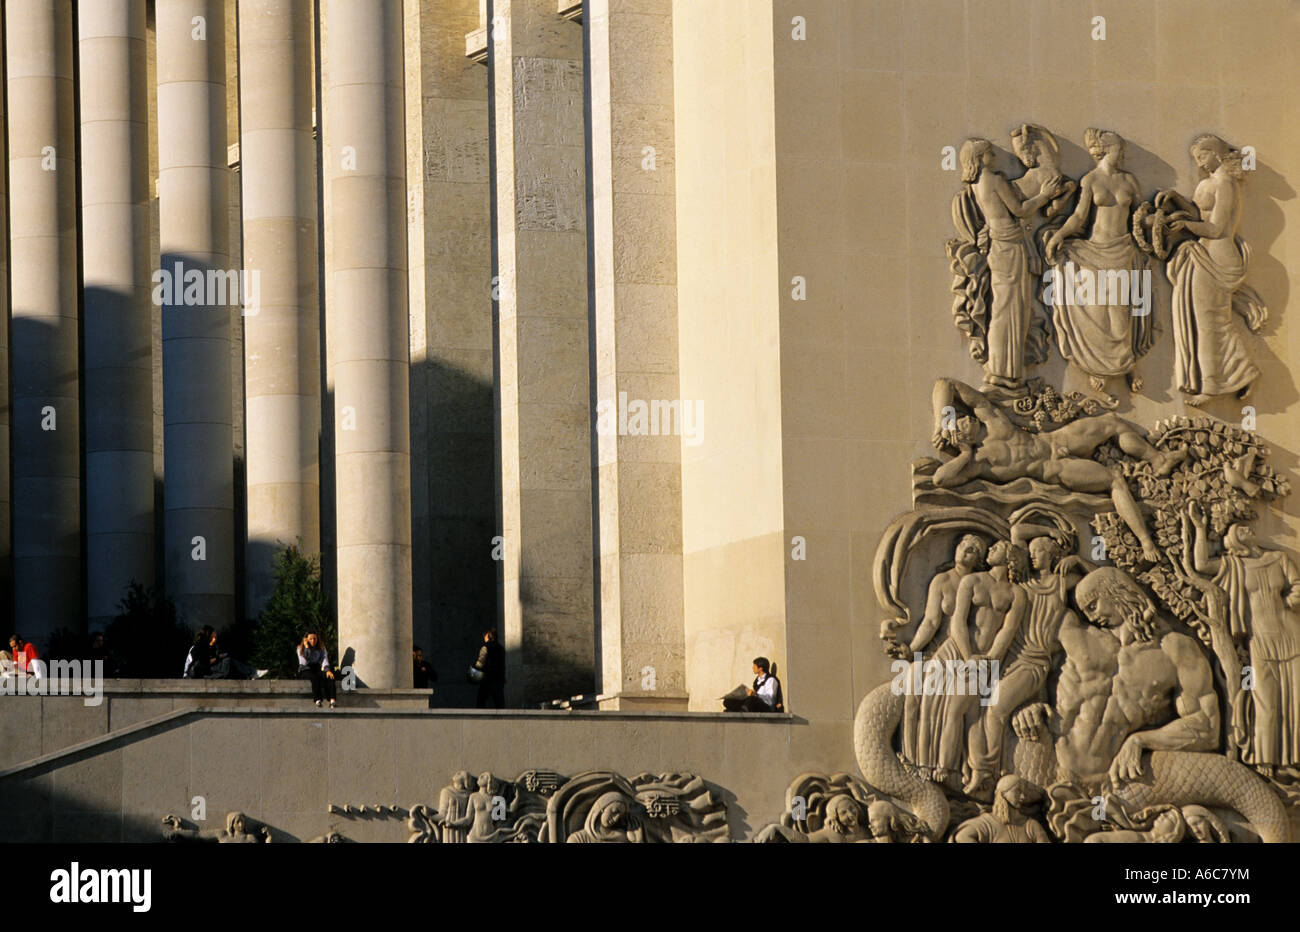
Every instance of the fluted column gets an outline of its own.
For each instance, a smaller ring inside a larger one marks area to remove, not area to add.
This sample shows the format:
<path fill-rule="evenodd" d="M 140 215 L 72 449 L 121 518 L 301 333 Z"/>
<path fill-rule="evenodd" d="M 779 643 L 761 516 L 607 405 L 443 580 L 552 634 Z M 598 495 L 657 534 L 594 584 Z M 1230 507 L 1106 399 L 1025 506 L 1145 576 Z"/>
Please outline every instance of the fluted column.
<path fill-rule="evenodd" d="M 334 416 L 339 650 L 343 663 L 351 663 L 360 681 L 375 688 L 411 685 L 412 600 L 409 381 L 402 8 L 400 0 L 323 0 L 325 177 L 328 189 L 326 223 L 330 228 L 328 378 Z"/>
<path fill-rule="evenodd" d="M 46 649 L 50 633 L 59 628 L 81 629 L 80 472 L 75 145 L 72 14 L 70 0 L 7 0 L 4 4 L 6 46 L 11 287 L 13 529 L 14 615 L 16 629 Z"/>
<path fill-rule="evenodd" d="M 279 544 L 299 541 L 307 553 L 320 550 L 319 475 L 320 403 L 318 264 L 315 145 L 312 135 L 312 0 L 240 0 L 239 15 L 241 138 L 240 144 L 244 265 L 259 282 L 259 303 L 247 311 L 244 327 L 248 531 L 247 570 L 248 611 L 251 616 L 260 611 L 273 588 L 271 559 Z"/>
<path fill-rule="evenodd" d="M 230 294 L 229 223 L 230 172 L 227 163 L 225 62 L 225 13 L 223 0 L 156 0 L 160 245 L 162 274 L 171 277 L 172 295 L 163 295 L 162 322 L 164 400 L 164 521 L 166 589 L 190 624 L 227 625 L 234 617 L 233 463 L 230 304 L 239 298 Z"/>
<path fill-rule="evenodd" d="M 150 256 L 150 220 L 148 166 L 145 0 L 99 0 L 80 6 L 78 19 L 83 251 L 87 601 L 91 625 L 104 625 L 116 615 L 118 602 L 130 583 L 154 584 L 154 502 Z"/>

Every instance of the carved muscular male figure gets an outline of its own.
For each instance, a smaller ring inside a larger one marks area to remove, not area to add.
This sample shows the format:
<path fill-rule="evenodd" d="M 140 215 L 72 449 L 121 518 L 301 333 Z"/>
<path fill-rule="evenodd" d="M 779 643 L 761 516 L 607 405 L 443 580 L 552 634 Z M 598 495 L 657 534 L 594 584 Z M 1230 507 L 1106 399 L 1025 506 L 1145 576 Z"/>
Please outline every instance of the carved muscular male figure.
<path fill-rule="evenodd" d="M 1185 450 L 1162 452 L 1151 446 L 1137 427 L 1112 414 L 1081 418 L 1054 430 L 1034 434 L 1015 425 L 984 393 L 956 379 L 938 379 L 933 396 L 936 449 L 957 448 L 959 454 L 936 471 L 932 479 L 937 487 L 954 487 L 979 478 L 1003 483 L 1026 477 L 1076 492 L 1097 493 L 1109 491 L 1117 512 L 1140 541 L 1145 558 L 1153 562 L 1160 558 L 1160 552 L 1147 529 L 1123 475 L 1089 458 L 1105 442 L 1114 440 L 1125 453 L 1150 463 L 1158 476 L 1167 476 L 1188 456 Z M 959 404 L 974 415 L 952 418 Z"/>
<path fill-rule="evenodd" d="M 1058 779 L 1078 781 L 1092 791 L 1142 778 L 1142 751 L 1215 751 L 1221 723 L 1211 667 L 1193 638 L 1171 630 L 1156 614 L 1155 606 L 1129 575 L 1114 567 L 1103 567 L 1090 572 L 1075 588 L 1075 600 L 1092 624 L 1085 624 L 1070 615 L 1062 624 L 1058 635 L 1066 657 L 1057 686 L 1056 712 L 1060 715 L 1057 745 Z M 1044 702 L 1022 708 L 1013 725 L 1021 737 L 1039 736 L 1052 710 Z"/>

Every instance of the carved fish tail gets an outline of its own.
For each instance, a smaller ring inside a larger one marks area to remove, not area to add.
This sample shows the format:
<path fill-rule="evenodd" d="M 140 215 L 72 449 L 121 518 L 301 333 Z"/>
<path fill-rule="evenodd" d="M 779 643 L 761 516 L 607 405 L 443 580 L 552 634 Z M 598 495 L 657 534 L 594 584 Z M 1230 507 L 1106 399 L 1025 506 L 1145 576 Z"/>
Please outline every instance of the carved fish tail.
<path fill-rule="evenodd" d="M 904 696 L 894 693 L 889 683 L 884 683 L 868 694 L 861 702 L 854 720 L 854 746 L 858 763 L 866 782 L 879 791 L 898 800 L 929 827 L 931 840 L 938 840 L 947 826 L 949 818 L 949 806 L 946 798 L 938 786 L 907 770 L 899 760 L 892 747 L 892 737 L 903 714 Z"/>
<path fill-rule="evenodd" d="M 1290 841 L 1290 828 L 1285 806 L 1267 782 L 1242 764 L 1217 755 L 1187 752 L 1153 752 L 1151 756 L 1152 784 L 1140 788 L 1132 798 L 1142 804 L 1169 803 L 1180 806 L 1195 804 L 1233 809 L 1246 819 L 1266 843 L 1284 843 Z"/>

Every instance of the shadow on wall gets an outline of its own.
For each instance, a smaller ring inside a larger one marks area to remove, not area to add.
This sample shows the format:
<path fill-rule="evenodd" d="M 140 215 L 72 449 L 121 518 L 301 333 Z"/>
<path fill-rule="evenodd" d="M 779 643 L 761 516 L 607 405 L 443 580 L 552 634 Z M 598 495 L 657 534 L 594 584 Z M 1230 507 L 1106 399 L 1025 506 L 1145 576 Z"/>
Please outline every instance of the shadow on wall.
<path fill-rule="evenodd" d="M 41 648 L 61 626 L 84 632 L 84 605 L 82 576 L 81 431 L 78 386 L 79 373 L 78 330 L 76 321 L 60 318 L 23 316 L 23 309 L 15 306 L 9 331 L 11 417 L 9 434 L 11 493 L 13 599 L 5 602 L 13 608 L 12 626 Z"/>
<path fill-rule="evenodd" d="M 411 422 L 413 641 L 439 674 L 433 705 L 443 707 L 474 707 L 478 688 L 467 681 L 466 671 L 476 658 L 484 630 L 497 624 L 497 576 L 492 554 L 496 523 L 493 385 L 435 359 L 413 363 L 409 372 Z M 322 577 L 330 597 L 331 610 L 337 612 L 337 578 L 332 552 L 335 545 L 335 484 L 332 455 L 336 422 L 334 392 L 326 390 L 322 403 L 321 482 Z M 279 547 L 274 541 L 250 540 L 250 554 Z"/>

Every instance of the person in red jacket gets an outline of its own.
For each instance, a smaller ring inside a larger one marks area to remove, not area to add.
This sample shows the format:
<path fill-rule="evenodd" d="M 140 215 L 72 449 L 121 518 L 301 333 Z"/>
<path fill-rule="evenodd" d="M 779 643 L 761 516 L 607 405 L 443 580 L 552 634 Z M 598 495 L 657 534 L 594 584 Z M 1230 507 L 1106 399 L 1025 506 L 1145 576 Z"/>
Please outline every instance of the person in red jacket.
<path fill-rule="evenodd" d="M 40 659 L 38 650 L 33 643 L 24 640 L 18 633 L 14 633 L 9 639 L 9 643 L 13 661 L 17 664 L 19 660 L 19 654 L 23 655 L 23 665 L 22 672 L 34 672 L 32 664 Z"/>

